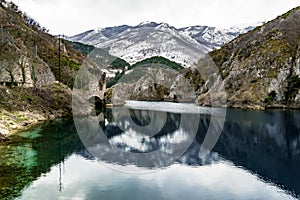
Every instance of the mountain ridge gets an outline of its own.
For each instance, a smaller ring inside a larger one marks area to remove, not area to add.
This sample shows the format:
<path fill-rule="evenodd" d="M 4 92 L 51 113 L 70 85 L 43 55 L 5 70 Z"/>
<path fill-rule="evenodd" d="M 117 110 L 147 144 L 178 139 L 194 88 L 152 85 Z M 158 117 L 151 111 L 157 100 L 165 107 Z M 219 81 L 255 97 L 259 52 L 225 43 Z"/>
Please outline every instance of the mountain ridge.
<path fill-rule="evenodd" d="M 176 28 L 166 23 L 147 22 L 143 22 L 135 26 L 124 25 L 90 30 L 68 38 L 69 40 L 91 45 L 101 48 L 109 48 L 112 55 L 117 56 L 124 59 L 128 62 L 132 64 L 146 58 L 157 56 L 162 56 L 179 63 L 186 67 L 188 67 L 196 63 L 200 57 L 199 54 L 204 54 L 212 50 L 220 47 L 234 38 L 241 33 L 243 33 L 256 27 L 256 25 L 238 29 L 236 26 L 231 29 L 222 29 L 214 27 L 204 26 L 193 26 L 181 28 Z"/>

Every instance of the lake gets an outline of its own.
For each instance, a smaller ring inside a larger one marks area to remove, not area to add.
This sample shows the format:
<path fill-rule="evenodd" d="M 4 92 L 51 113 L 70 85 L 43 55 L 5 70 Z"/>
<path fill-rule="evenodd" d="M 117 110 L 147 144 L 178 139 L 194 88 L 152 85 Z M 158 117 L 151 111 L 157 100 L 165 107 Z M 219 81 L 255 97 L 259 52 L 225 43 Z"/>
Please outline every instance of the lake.
<path fill-rule="evenodd" d="M 274 110 L 262 111 L 235 109 L 226 109 L 203 108 L 190 104 L 155 102 L 137 102 L 131 101 L 125 106 L 95 111 L 89 118 L 64 119 L 48 122 L 33 129 L 13 136 L 12 140 L 5 143 L 0 143 L 0 199 L 79 199 L 113 199 L 162 199 L 166 200 L 187 199 L 289 199 L 297 199 L 300 195 L 300 139 L 299 135 L 300 125 L 300 111 L 284 111 Z"/>

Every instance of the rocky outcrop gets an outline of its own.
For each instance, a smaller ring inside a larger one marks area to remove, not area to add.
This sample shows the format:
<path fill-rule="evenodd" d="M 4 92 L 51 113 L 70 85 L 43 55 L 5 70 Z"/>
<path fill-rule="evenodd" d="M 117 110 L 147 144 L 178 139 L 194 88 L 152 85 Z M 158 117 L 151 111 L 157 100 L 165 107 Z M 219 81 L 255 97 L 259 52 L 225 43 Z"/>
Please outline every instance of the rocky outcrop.
<path fill-rule="evenodd" d="M 7 134 L 8 136 L 9 130 L 6 128 L 8 127 L 6 127 L 2 124 L 0 124 L 0 142 L 3 141 L 8 140 Z"/>
<path fill-rule="evenodd" d="M 47 63 L 46 63 L 38 57 L 32 55 L 32 53 L 26 48 L 21 40 L 16 41 L 16 46 L 12 46 L 12 45 L 8 43 L 4 43 L 1 47 L 1 51 L 2 51 L 0 63 L 2 67 L 1 66 L 0 73 L 0 84 L 9 86 L 12 85 L 16 85 L 28 87 L 41 87 L 54 82 L 55 78 L 50 68 Z"/>
<path fill-rule="evenodd" d="M 193 88 L 183 74 L 176 70 L 170 68 L 155 66 L 149 67 L 142 67 L 138 69 L 135 69 L 127 75 L 124 75 L 123 79 L 120 80 L 118 84 L 111 88 L 107 90 L 106 97 L 111 98 L 112 104 L 124 104 L 125 100 L 157 101 L 163 101 L 186 102 L 191 102 L 195 100 L 196 96 Z"/>
<path fill-rule="evenodd" d="M 163 69 L 148 68 L 145 75 L 138 80 L 134 86 L 131 98 L 137 100 L 155 100 L 157 101 L 164 100 L 164 98 L 170 94 L 170 90 L 173 80 L 174 82 L 175 75 L 173 70 Z"/>

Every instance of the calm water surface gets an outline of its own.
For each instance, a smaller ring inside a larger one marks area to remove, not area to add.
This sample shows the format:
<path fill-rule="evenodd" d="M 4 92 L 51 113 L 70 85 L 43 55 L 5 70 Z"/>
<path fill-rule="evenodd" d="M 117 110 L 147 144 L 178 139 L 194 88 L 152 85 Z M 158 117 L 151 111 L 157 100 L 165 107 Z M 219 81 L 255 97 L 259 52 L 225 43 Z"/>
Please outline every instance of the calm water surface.
<path fill-rule="evenodd" d="M 127 107 L 122 107 L 104 110 L 96 113 L 99 126 L 114 149 L 97 137 L 92 137 L 87 133 L 88 140 L 93 141 L 92 145 L 85 147 L 77 133 L 73 120 L 61 120 L 48 123 L 29 132 L 21 133 L 13 138 L 11 142 L 0 144 L 0 199 L 109 199 L 175 199 L 297 199 L 300 194 L 300 139 L 299 135 L 300 123 L 300 111 L 257 111 L 228 109 L 224 128 L 218 142 L 210 153 L 204 157 L 199 156 L 200 149 L 211 122 L 210 113 L 216 112 L 209 109 L 199 109 L 189 104 L 177 104 L 130 102 Z M 144 154 L 169 147 L 169 143 L 180 145 L 188 137 L 193 137 L 191 146 L 172 164 L 162 165 L 158 157 L 152 159 L 156 162 L 142 164 L 135 158 L 135 154 Z M 149 127 L 149 125 L 162 128 L 154 131 L 158 134 L 147 136 L 141 136 L 138 127 Z M 138 125 L 136 129 L 125 126 L 133 122 Z M 197 130 L 195 134 L 190 133 L 194 130 L 191 126 L 196 126 Z M 92 153 L 95 149 L 100 152 L 96 155 Z M 131 117 L 124 116 L 127 111 Z M 193 124 L 197 118 L 199 124 Z"/>

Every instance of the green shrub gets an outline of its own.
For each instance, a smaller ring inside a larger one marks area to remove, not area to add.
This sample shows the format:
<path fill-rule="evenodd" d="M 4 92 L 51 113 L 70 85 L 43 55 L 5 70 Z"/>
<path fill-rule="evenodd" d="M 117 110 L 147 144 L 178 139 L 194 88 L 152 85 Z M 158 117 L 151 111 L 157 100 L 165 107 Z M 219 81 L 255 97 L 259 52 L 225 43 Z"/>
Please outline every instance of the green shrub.
<path fill-rule="evenodd" d="M 269 97 L 265 98 L 264 102 L 266 103 L 273 102 L 275 99 L 277 94 L 276 91 L 272 90 L 268 95 L 268 96 Z"/>
<path fill-rule="evenodd" d="M 129 67 L 130 65 L 129 63 L 122 59 L 118 58 L 116 58 L 116 59 L 112 61 L 109 67 L 114 69 L 118 69 L 122 68 L 120 69 L 125 69 L 125 67 Z"/>
<path fill-rule="evenodd" d="M 27 98 L 27 100 L 31 102 L 32 100 L 33 102 L 33 97 L 29 95 L 25 98 Z"/>
<path fill-rule="evenodd" d="M 168 59 L 161 56 L 153 56 L 155 57 L 148 58 L 136 63 L 129 67 L 131 69 L 132 69 L 139 66 L 149 64 L 159 64 L 164 65 L 168 67 L 176 70 L 180 70 L 184 69 L 181 65 L 173 61 L 168 60 Z"/>
<path fill-rule="evenodd" d="M 287 86 L 285 94 L 286 99 L 287 103 L 292 100 L 294 99 L 298 92 L 300 88 L 300 79 L 298 75 L 292 75 L 292 77 L 291 75 L 287 81 Z"/>
<path fill-rule="evenodd" d="M 121 73 L 117 72 L 114 78 L 111 78 L 107 83 L 107 88 L 109 88 L 116 84 L 122 77 L 125 73 L 123 70 Z"/>

